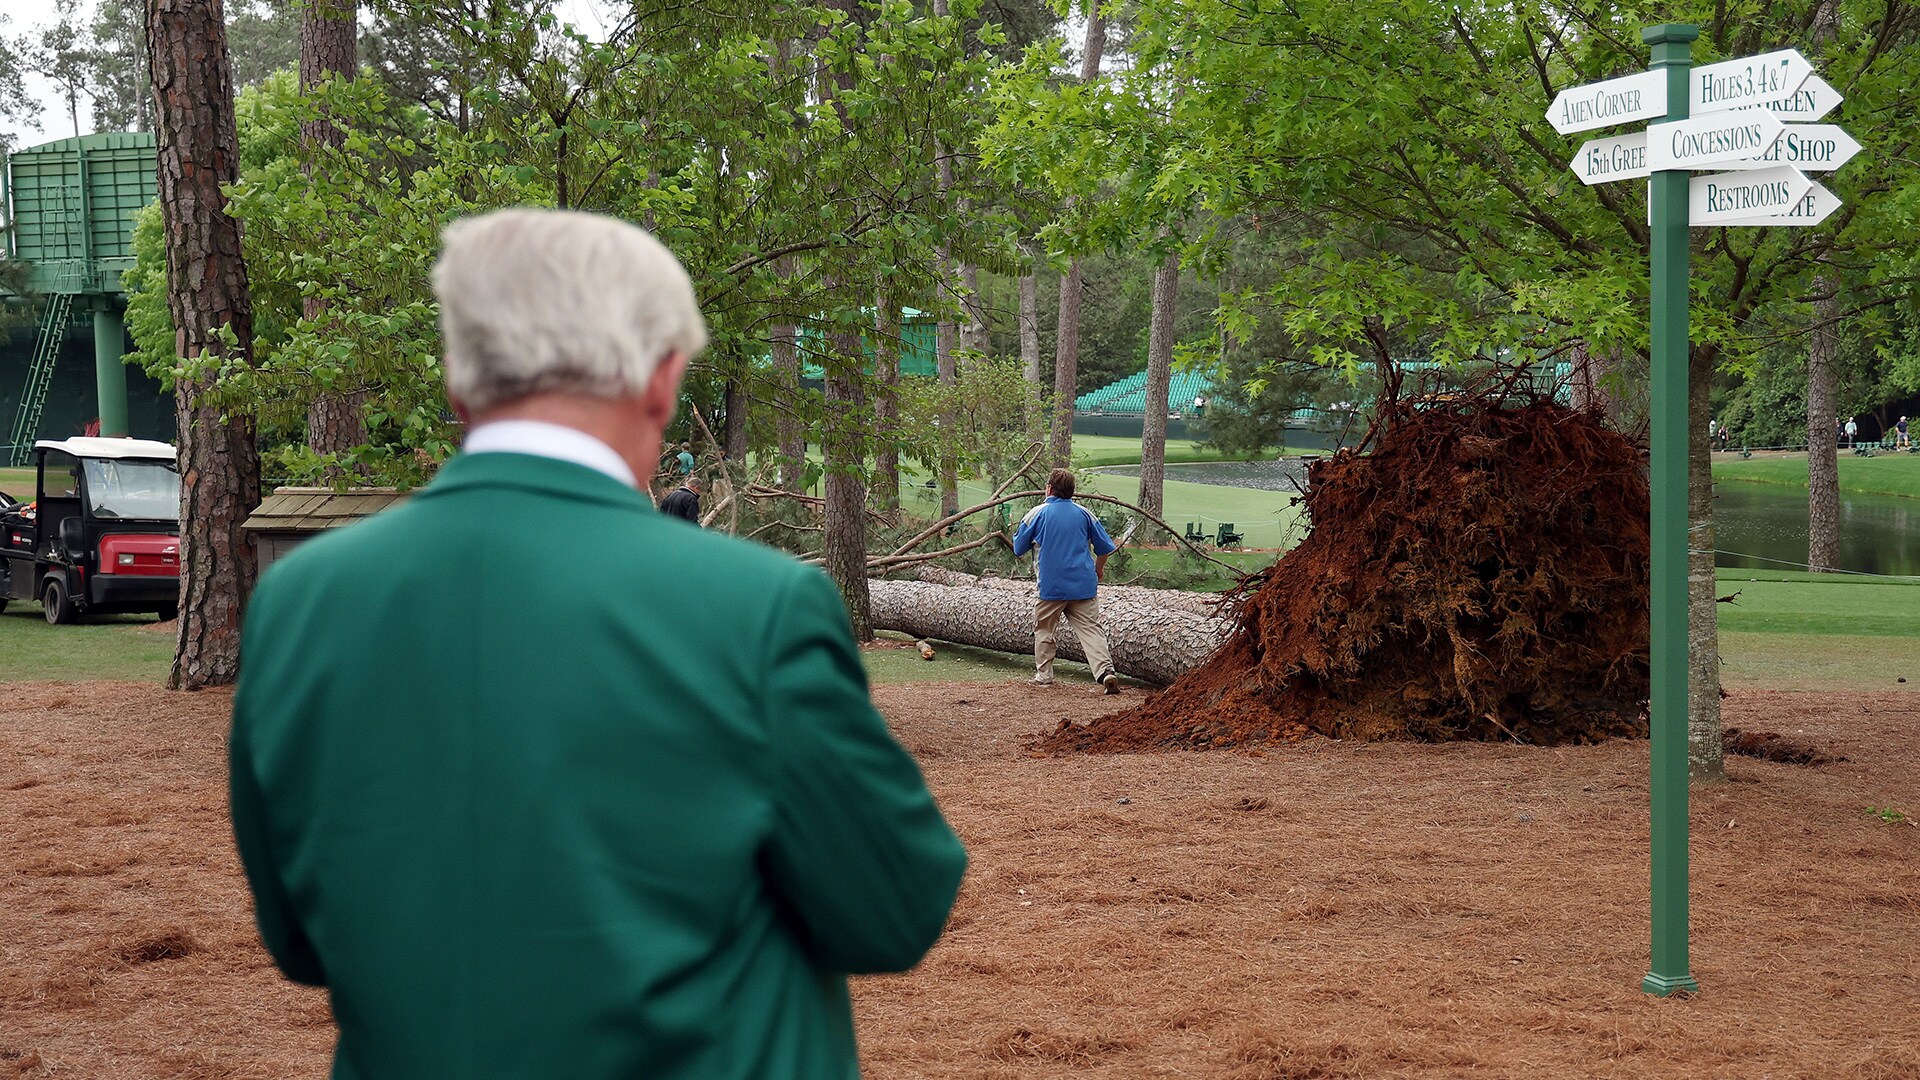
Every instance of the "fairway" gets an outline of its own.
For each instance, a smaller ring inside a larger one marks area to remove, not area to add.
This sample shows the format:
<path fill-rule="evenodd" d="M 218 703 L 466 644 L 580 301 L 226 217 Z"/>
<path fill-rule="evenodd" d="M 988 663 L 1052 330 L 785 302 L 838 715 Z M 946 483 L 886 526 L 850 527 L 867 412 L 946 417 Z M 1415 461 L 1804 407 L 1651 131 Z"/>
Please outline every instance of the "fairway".
<path fill-rule="evenodd" d="M 8 468 L 0 468 L 0 491 L 5 493 L 20 501 L 29 501 L 35 496 L 35 471 L 30 468 Z"/>
<path fill-rule="evenodd" d="M 1920 497 L 1920 455 L 1876 451 L 1874 457 L 1860 457 L 1843 448 L 1838 456 L 1838 473 L 1841 491 L 1846 493 L 1873 494 Z M 1716 454 L 1712 469 L 1715 481 L 1769 484 L 1804 489 L 1808 486 L 1808 469 L 1806 453 L 1791 453 L 1742 459 L 1729 454 Z"/>

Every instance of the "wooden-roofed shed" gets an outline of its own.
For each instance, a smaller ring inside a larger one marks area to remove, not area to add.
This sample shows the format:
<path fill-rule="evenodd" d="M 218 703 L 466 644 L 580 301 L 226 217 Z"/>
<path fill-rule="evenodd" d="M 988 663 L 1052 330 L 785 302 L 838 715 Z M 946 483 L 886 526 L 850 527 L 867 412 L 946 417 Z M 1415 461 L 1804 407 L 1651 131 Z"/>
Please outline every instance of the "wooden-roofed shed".
<path fill-rule="evenodd" d="M 392 488 L 363 488 L 340 490 L 329 488 L 283 487 L 277 489 L 262 502 L 243 524 L 243 528 L 255 534 L 258 551 L 258 564 L 261 571 L 299 544 L 324 531 L 354 523 L 404 500 L 407 494 Z"/>

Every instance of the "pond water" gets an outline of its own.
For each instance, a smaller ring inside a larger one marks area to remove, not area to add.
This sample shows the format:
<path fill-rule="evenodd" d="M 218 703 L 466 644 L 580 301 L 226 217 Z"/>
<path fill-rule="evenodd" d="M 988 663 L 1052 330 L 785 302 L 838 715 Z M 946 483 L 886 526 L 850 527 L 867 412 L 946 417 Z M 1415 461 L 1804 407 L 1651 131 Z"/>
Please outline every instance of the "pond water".
<path fill-rule="evenodd" d="M 1725 482 L 1717 484 L 1714 518 L 1718 566 L 1793 570 L 1804 568 L 1809 535 L 1807 493 L 1802 489 L 1755 483 Z M 1920 574 L 1920 499 L 1875 495 L 1842 495 L 1839 568 L 1855 572 L 1909 576 Z"/>
<path fill-rule="evenodd" d="M 1289 458 L 1264 461 L 1229 461 L 1165 465 L 1166 479 L 1192 483 L 1294 493 L 1305 484 L 1306 459 Z M 1097 470 L 1105 474 L 1138 477 L 1138 466 L 1115 466 Z"/>
<path fill-rule="evenodd" d="M 1807 557 L 1808 529 L 1806 491 L 1784 486 L 1724 481 L 1716 486 L 1715 523 L 1717 566 L 1783 570 L 1802 569 Z M 1863 573 L 1920 576 L 1920 499 L 1873 495 L 1844 495 L 1841 499 L 1841 569 Z M 1167 465 L 1169 480 L 1272 491 L 1295 491 L 1295 483 L 1304 483 L 1305 466 L 1299 458 L 1253 462 L 1222 462 Z M 1100 471 L 1137 477 L 1136 467 L 1115 467 Z"/>

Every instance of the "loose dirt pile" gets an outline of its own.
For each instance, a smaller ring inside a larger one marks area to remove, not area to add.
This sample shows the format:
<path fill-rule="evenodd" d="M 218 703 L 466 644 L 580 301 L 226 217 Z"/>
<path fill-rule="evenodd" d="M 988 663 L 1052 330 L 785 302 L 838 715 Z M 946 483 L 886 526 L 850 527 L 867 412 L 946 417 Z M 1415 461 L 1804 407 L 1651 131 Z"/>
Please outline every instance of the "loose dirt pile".
<path fill-rule="evenodd" d="M 1209 659 L 1138 708 L 1081 725 L 1063 723 L 1037 745 L 1053 752 L 1223 746 L 1298 738 L 1309 732 L 1350 739 L 1503 740 L 1550 745 L 1646 734 L 1648 498 L 1642 451 L 1591 414 L 1539 400 L 1510 408 L 1482 395 L 1470 401 L 1388 403 L 1376 437 L 1311 466 L 1305 500 L 1314 527 L 1304 542 L 1248 584 L 1238 629 Z"/>

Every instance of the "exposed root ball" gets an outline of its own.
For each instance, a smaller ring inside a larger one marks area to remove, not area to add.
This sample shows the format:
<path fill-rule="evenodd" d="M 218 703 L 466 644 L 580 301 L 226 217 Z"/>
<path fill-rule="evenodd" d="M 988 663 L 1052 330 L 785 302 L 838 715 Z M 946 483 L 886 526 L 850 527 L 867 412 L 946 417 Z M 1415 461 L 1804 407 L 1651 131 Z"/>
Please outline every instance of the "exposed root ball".
<path fill-rule="evenodd" d="M 1300 737 L 1307 731 L 1348 739 L 1497 740 L 1555 744 L 1646 734 L 1648 498 L 1642 451 L 1591 414 L 1542 401 L 1511 409 L 1480 399 L 1428 408 L 1393 404 L 1372 452 L 1344 451 L 1312 466 L 1306 500 L 1313 525 L 1310 535 L 1253 583 L 1235 633 L 1202 664 L 1136 709 L 1080 725 L 1064 723 L 1037 745 L 1051 751 L 1227 746 Z"/>

